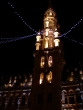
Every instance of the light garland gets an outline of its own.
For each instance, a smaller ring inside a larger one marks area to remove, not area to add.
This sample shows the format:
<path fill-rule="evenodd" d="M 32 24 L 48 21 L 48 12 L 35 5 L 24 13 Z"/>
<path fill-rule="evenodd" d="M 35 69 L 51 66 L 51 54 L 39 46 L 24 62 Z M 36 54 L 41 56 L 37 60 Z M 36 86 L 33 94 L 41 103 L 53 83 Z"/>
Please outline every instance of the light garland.
<path fill-rule="evenodd" d="M 4 41 L 0 41 L 0 44 L 11 42 L 20 40 L 31 37 L 36 35 L 38 34 L 31 34 L 33 35 L 24 36 L 19 38 L 19 37 L 12 39 L 14 38 L 10 39 L 5 39 Z M 5 42 L 5 40 L 6 40 L 6 41 Z"/>
<path fill-rule="evenodd" d="M 62 37 L 66 38 L 68 38 L 66 39 L 73 41 L 71 42 L 80 43 L 78 44 L 83 45 L 83 43 L 77 41 L 73 39 L 71 39 L 65 36 Z"/>
<path fill-rule="evenodd" d="M 35 35 L 37 35 L 38 32 L 36 31 L 27 24 L 20 15 L 16 12 L 15 13 L 20 19 L 21 17 L 21 19 L 25 25 L 31 29 L 32 30 L 36 32 L 36 34 L 35 34 L 27 36 L 21 37 L 7 38 L 1 38 L 1 40 L 7 40 L 5 41 L 1 41 L 0 44 L 4 43 L 11 42 L 23 39 L 34 36 Z M 79 23 L 81 23 L 83 19 L 81 18 L 75 25 L 70 28 L 70 30 L 60 36 L 58 36 L 58 38 L 63 37 L 68 39 L 76 43 L 78 43 L 82 45 L 83 45 L 83 43 L 79 42 L 75 41 L 77 40 L 71 39 L 65 36 L 68 34 L 75 28 L 77 28 L 75 27 L 79 25 Z M 8 3 L 12 8 L 13 10 L 14 7 L 9 1 Z M 41 31 L 40 33 L 42 34 L 44 32 Z"/>
<path fill-rule="evenodd" d="M 62 37 L 67 35 L 68 34 L 74 29 L 77 27 L 75 26 L 77 26 L 81 23 L 83 19 L 81 18 L 75 25 L 70 28 L 70 30 L 60 36 L 57 37 Z"/>

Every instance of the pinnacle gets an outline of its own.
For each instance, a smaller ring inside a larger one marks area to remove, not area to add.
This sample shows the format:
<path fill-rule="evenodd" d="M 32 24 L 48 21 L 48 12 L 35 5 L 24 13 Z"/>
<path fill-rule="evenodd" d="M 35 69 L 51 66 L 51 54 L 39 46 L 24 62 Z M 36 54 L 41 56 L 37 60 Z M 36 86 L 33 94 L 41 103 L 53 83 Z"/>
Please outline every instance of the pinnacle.
<path fill-rule="evenodd" d="M 50 7 L 52 10 L 52 2 L 53 1 L 49 0 L 48 6 L 48 10 Z"/>

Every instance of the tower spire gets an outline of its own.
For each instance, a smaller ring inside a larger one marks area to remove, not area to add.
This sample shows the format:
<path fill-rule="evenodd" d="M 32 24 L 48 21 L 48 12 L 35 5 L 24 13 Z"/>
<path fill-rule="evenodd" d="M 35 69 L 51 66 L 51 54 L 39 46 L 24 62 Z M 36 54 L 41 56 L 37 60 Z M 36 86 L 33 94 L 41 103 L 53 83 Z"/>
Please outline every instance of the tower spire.
<path fill-rule="evenodd" d="M 48 10 L 50 7 L 52 10 L 52 2 L 53 1 L 49 0 L 48 6 Z"/>

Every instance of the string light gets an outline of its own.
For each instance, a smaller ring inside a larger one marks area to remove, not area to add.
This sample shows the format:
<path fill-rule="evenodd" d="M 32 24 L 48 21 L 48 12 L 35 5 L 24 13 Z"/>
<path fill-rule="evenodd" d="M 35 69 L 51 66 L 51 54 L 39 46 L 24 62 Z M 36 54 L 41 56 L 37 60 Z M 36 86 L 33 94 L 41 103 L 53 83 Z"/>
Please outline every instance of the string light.
<path fill-rule="evenodd" d="M 18 37 L 12 38 L 1 38 L 1 40 L 7 40 L 5 41 L 1 41 L 0 44 L 4 43 L 11 42 L 23 39 L 25 39 L 25 38 L 33 36 L 34 35 L 32 35 L 28 36 L 20 37 L 16 38 Z M 77 41 L 73 39 L 71 39 L 65 36 L 68 34 L 75 28 L 77 28 L 75 27 L 79 25 L 79 23 L 81 23 L 83 19 L 80 19 L 75 25 L 70 28 L 70 30 L 60 36 L 57 37 L 59 38 L 60 37 L 64 37 L 72 41 L 77 43 Z M 21 19 L 25 25 L 31 29 L 32 30 L 36 32 L 35 36 L 36 35 L 37 35 L 38 32 L 36 31 L 27 24 L 20 15 L 16 12 L 15 13 L 20 19 L 21 17 Z M 14 8 L 14 7 L 9 1 L 8 3 L 12 8 L 13 10 Z M 79 42 L 78 43 L 82 45 L 83 45 L 83 43 Z M 43 33 L 41 30 L 41 35 Z"/>
<path fill-rule="evenodd" d="M 19 13 L 15 11 L 15 13 L 22 21 L 27 27 L 36 33 L 38 32 L 36 31 L 27 24 L 22 17 L 22 16 L 19 15 Z M 14 6 L 9 2 L 8 1 L 8 5 L 10 5 L 13 10 L 14 8 Z"/>
<path fill-rule="evenodd" d="M 81 18 L 75 25 L 70 28 L 70 30 L 60 36 L 57 37 L 61 37 L 65 35 L 66 35 L 72 31 L 72 29 L 76 28 L 77 24 L 78 26 L 80 22 L 81 23 L 83 19 Z M 37 31 L 36 31 L 27 24 L 19 14 L 20 13 L 16 12 L 15 13 L 20 19 L 21 17 L 21 19 L 26 26 L 27 26 L 32 30 L 37 33 Z M 9 1 L 8 3 L 13 9 L 14 7 Z M 41 31 L 41 33 L 42 33 L 42 32 Z"/>
<path fill-rule="evenodd" d="M 62 37 L 67 35 L 68 34 L 74 29 L 76 28 L 77 25 L 78 27 L 79 23 L 81 23 L 83 19 L 81 18 L 75 25 L 70 28 L 70 30 L 60 36 L 57 37 Z"/>
<path fill-rule="evenodd" d="M 13 41 L 22 40 L 22 39 L 28 38 L 37 35 L 37 34 L 32 34 L 33 35 L 23 36 L 23 37 L 20 37 L 21 38 L 18 37 L 13 39 L 13 38 L 12 39 L 8 39 L 8 40 L 6 39 L 4 41 L 0 41 L 0 44 L 3 44 L 3 43 L 13 42 Z M 6 40 L 6 41 L 5 41 Z"/>
<path fill-rule="evenodd" d="M 80 43 L 78 44 L 83 45 L 83 43 L 77 41 L 73 39 L 71 39 L 65 36 L 62 37 L 66 38 L 68 38 L 66 39 L 73 41 L 71 42 Z"/>

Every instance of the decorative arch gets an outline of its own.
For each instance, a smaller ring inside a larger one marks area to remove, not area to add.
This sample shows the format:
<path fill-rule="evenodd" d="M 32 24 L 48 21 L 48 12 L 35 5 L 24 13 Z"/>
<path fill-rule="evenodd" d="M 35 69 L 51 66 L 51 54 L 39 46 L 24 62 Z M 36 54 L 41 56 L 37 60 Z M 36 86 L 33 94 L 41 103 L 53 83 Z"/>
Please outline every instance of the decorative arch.
<path fill-rule="evenodd" d="M 76 88 L 75 92 L 76 91 L 80 91 L 80 88 Z"/>
<path fill-rule="evenodd" d="M 74 90 L 73 89 L 69 89 L 68 93 L 69 91 L 69 93 L 72 92 L 74 93 Z"/>
<path fill-rule="evenodd" d="M 68 92 L 69 100 L 69 104 L 75 104 L 74 94 L 74 90 L 72 89 L 71 88 Z"/>
<path fill-rule="evenodd" d="M 67 90 L 62 90 L 62 92 L 67 93 Z"/>
<path fill-rule="evenodd" d="M 67 91 L 66 90 L 62 90 L 62 103 L 68 104 L 68 100 Z"/>

